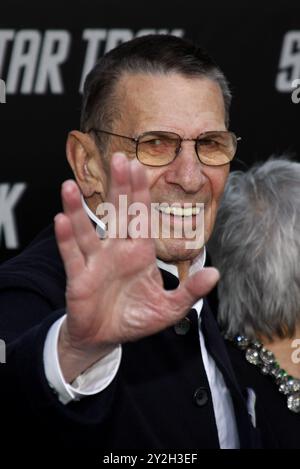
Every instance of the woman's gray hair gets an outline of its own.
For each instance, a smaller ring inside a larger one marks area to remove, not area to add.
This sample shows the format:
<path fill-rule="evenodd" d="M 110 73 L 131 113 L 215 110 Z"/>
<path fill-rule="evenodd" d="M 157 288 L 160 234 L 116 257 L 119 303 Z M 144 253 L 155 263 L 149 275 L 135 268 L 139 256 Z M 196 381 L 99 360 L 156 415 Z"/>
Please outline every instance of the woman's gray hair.
<path fill-rule="evenodd" d="M 253 339 L 262 335 L 271 339 L 275 336 L 284 337 L 292 337 L 300 320 L 300 163 L 282 159 L 271 159 L 264 163 L 256 165 L 245 173 L 238 171 L 230 174 L 220 206 L 213 235 L 208 247 L 214 264 L 220 271 L 221 277 L 218 288 L 219 302 L 219 322 L 224 332 L 231 336 L 241 334 Z"/>

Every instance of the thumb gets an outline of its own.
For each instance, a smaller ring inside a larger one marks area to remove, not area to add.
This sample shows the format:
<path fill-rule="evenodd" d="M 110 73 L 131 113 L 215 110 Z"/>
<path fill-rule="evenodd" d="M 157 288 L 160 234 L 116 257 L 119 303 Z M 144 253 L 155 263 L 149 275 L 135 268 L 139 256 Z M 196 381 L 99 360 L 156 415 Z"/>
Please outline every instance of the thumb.
<path fill-rule="evenodd" d="M 219 271 L 213 267 L 209 267 L 203 269 L 190 277 L 176 290 L 172 292 L 172 299 L 177 307 L 173 309 L 178 311 L 178 319 L 181 319 L 185 312 L 191 308 L 198 300 L 206 295 L 211 291 L 218 281 L 220 277 Z"/>

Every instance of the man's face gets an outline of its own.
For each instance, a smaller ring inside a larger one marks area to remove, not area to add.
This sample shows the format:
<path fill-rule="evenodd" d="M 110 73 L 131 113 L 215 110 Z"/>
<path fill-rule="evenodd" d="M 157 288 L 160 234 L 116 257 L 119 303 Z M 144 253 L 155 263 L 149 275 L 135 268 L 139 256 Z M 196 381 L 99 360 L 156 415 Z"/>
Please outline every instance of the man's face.
<path fill-rule="evenodd" d="M 174 132 L 184 138 L 195 138 L 205 131 L 226 130 L 224 119 L 224 104 L 221 90 L 215 82 L 204 78 L 187 78 L 175 73 L 170 74 L 142 74 L 126 75 L 121 78 L 117 87 L 117 98 L 119 103 L 120 117 L 111 131 L 128 136 L 136 136 L 149 131 L 161 131 Z M 174 161 L 167 166 L 157 167 L 145 166 L 152 202 L 156 203 L 181 204 L 188 204 L 204 203 L 204 233 L 206 242 L 210 236 L 212 231 L 220 198 L 223 192 L 230 165 L 215 167 L 202 165 L 195 152 L 194 142 L 183 142 L 181 151 Z M 165 239 L 160 235 L 159 239 L 155 239 L 157 254 L 159 258 L 168 262 L 191 260 L 199 254 L 199 250 L 186 248 L 186 238 L 174 239 Z M 124 151 L 130 157 L 134 157 L 134 145 L 124 139 L 111 137 L 109 149 L 109 154 L 119 150 Z M 171 215 L 171 226 L 178 221 L 178 216 Z"/>

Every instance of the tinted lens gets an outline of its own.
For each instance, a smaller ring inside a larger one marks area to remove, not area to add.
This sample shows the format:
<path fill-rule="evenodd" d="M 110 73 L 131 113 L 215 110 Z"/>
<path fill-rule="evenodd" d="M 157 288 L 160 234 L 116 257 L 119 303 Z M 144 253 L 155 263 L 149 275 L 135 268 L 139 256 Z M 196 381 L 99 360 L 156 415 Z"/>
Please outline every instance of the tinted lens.
<path fill-rule="evenodd" d="M 166 165 L 172 162 L 176 155 L 177 150 L 180 145 L 180 137 L 175 134 L 167 132 L 148 132 L 140 137 L 138 142 L 137 149 L 137 156 L 141 163 L 151 166 L 161 166 Z"/>
<path fill-rule="evenodd" d="M 200 161 L 204 164 L 215 166 L 226 164 L 230 162 L 233 158 L 235 154 L 236 150 L 237 142 L 236 136 L 232 132 L 222 131 L 216 132 L 207 132 L 201 135 L 197 140 L 197 151 Z"/>

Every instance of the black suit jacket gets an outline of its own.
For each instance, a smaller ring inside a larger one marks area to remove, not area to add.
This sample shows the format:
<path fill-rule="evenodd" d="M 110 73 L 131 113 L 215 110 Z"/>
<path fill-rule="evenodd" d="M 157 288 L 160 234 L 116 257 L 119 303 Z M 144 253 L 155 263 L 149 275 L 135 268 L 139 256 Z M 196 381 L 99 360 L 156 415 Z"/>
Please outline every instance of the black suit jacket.
<path fill-rule="evenodd" d="M 6 444 L 18 448 L 25 445 L 29 450 L 38 447 L 50 451 L 71 449 L 76 454 L 117 448 L 154 449 L 179 448 L 217 448 L 217 442 L 209 437 L 209 428 L 215 424 L 205 405 L 195 405 L 194 392 L 206 382 L 199 370 L 200 352 L 199 341 L 175 333 L 173 327 L 145 339 L 123 345 L 123 354 L 120 369 L 112 383 L 101 393 L 63 406 L 48 384 L 44 373 L 43 358 L 44 343 L 50 326 L 65 312 L 65 272 L 57 248 L 52 227 L 43 232 L 21 255 L 0 266 L 0 336 L 9 343 L 6 365 L 0 365 L 1 381 L 0 407 L 7 424 Z M 203 328 L 207 347 L 221 370 L 232 397 L 242 449 L 259 447 L 259 438 L 250 421 L 242 393 L 237 382 L 214 318 L 205 302 L 202 317 Z M 168 273 L 164 275 L 165 288 L 175 288 L 177 280 Z M 212 398 L 208 389 L 208 402 Z"/>

